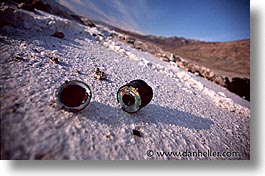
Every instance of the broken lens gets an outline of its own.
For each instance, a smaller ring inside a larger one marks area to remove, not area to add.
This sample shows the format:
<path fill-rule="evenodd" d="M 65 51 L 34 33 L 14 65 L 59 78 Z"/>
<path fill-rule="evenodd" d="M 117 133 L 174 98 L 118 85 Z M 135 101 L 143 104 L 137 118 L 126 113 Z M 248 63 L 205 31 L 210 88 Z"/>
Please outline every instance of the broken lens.
<path fill-rule="evenodd" d="M 132 113 L 134 113 L 141 109 L 143 107 L 147 105 L 151 100 L 153 96 L 153 91 L 151 87 L 145 82 L 142 80 L 134 80 L 126 84 L 119 89 L 117 93 L 117 100 L 121 108 L 127 112 Z"/>
<path fill-rule="evenodd" d="M 63 109 L 74 112 L 79 111 L 85 108 L 90 102 L 92 96 L 91 91 L 88 85 L 83 82 L 75 80 L 71 81 L 68 81 L 61 85 L 58 90 L 57 89 L 56 96 L 57 104 Z"/>

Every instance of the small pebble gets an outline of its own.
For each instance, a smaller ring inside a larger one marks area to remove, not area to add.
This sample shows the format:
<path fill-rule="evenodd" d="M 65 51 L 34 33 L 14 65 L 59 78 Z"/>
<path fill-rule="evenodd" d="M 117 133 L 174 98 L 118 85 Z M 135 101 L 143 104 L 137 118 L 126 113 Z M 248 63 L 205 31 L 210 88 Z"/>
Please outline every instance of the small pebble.
<path fill-rule="evenodd" d="M 51 57 L 50 56 L 49 61 L 54 64 L 59 64 L 59 62 L 58 58 Z"/>
<path fill-rule="evenodd" d="M 74 72 L 77 74 L 78 74 L 82 73 L 80 71 L 76 69 Z"/>
<path fill-rule="evenodd" d="M 98 79 L 99 80 L 106 80 L 107 78 L 106 74 L 97 67 L 94 72 L 94 78 Z"/>
<path fill-rule="evenodd" d="M 56 103 L 50 103 L 50 107 L 55 108 L 56 108 Z"/>
<path fill-rule="evenodd" d="M 64 38 L 64 33 L 62 32 L 56 31 L 58 32 L 56 32 L 53 34 L 51 36 L 59 38 Z"/>
<path fill-rule="evenodd" d="M 140 137 L 142 137 L 141 132 L 135 129 L 133 131 L 133 135 Z"/>
<path fill-rule="evenodd" d="M 14 60 L 17 61 L 25 61 L 26 60 L 21 54 L 17 54 L 16 56 L 15 54 Z"/>

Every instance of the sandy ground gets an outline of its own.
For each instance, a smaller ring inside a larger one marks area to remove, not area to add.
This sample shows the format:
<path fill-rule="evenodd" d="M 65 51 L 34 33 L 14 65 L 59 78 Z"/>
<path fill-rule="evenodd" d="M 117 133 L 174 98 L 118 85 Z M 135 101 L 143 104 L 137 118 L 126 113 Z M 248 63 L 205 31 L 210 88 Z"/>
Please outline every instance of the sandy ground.
<path fill-rule="evenodd" d="M 42 12 L 33 13 L 20 10 L 16 12 L 16 18 L 20 20 L 18 27 L 6 26 L 0 29 L 1 73 L 1 158 L 8 159 L 69 159 L 76 160 L 99 159 L 109 160 L 132 159 L 162 159 L 250 159 L 250 111 L 248 102 L 216 85 L 184 71 L 172 63 L 163 62 L 151 55 L 132 48 L 111 38 L 112 31 L 108 31 L 103 27 L 92 28 Z M 93 97 L 89 107 L 78 113 L 73 113 L 58 109 L 55 103 L 54 94 L 57 89 L 64 81 L 74 79 L 81 80 L 91 86 Z M 119 108 L 116 98 L 116 93 L 119 87 L 134 79 L 143 79 L 153 88 L 154 96 L 151 103 L 135 114 L 128 114 Z M 238 152 L 238 156 L 188 156 L 184 154 L 176 156 L 160 156 L 157 152 L 231 152 Z M 95 67 L 99 67 L 107 73 L 108 81 L 95 80 L 91 75 Z M 62 39 L 50 36 L 56 31 L 62 31 L 66 37 Z M 55 57 L 59 59 L 59 64 L 54 64 L 49 61 L 49 57 Z M 132 134 L 133 129 L 140 130 L 142 138 Z"/>

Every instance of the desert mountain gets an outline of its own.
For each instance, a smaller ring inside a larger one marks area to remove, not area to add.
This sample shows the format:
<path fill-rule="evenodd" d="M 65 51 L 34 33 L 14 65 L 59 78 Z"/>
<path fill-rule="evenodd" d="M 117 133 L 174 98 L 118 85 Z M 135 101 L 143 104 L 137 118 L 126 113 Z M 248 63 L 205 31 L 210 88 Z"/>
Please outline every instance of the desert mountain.
<path fill-rule="evenodd" d="M 250 39 L 227 42 L 209 42 L 190 39 L 187 39 L 183 37 L 165 37 L 148 35 L 144 35 L 122 30 L 113 26 L 112 29 L 124 35 L 117 35 L 117 38 L 125 42 L 130 44 L 136 48 L 150 53 L 160 58 L 165 61 L 172 61 L 177 63 L 181 67 L 190 72 L 197 74 L 222 86 L 227 88 L 231 91 L 250 101 Z"/>

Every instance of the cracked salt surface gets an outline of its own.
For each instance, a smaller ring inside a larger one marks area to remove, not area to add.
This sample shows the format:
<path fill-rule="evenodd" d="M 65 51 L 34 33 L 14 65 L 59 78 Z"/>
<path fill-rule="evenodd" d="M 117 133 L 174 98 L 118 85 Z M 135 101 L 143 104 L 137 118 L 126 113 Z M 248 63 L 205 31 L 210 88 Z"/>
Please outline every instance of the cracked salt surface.
<path fill-rule="evenodd" d="M 93 159 L 250 159 L 250 139 L 249 131 L 250 111 L 248 107 L 234 101 L 223 93 L 211 88 L 217 85 L 206 81 L 201 81 L 195 76 L 182 70 L 172 63 L 163 62 L 151 55 L 132 48 L 118 41 L 113 40 L 110 35 L 111 31 L 101 26 L 94 28 L 87 27 L 68 20 L 39 11 L 36 14 L 20 10 L 17 13 L 24 22 L 19 29 L 8 26 L 3 27 L 0 34 L 1 58 L 1 142 L 2 156 L 12 159 L 76 159 L 80 160 Z M 93 95 L 90 105 L 79 113 L 72 113 L 57 109 L 54 104 L 54 94 L 57 89 L 64 81 L 74 79 L 83 81 L 91 87 Z M 135 114 L 128 114 L 119 108 L 116 98 L 116 92 L 121 86 L 134 79 L 143 79 L 153 88 L 154 96 L 152 102 Z M 146 154 L 147 150 L 171 152 L 183 151 L 233 151 L 240 152 L 240 156 L 227 158 L 219 157 L 162 157 L 154 156 L 149 158 Z M 100 67 L 108 76 L 108 81 L 95 80 L 91 75 L 96 67 Z M 51 36 L 57 30 L 63 32 L 65 36 L 62 40 Z M 134 136 L 131 132 L 136 128 L 140 130 L 142 137 Z M 58 57 L 59 64 L 50 63 L 49 57 Z M 16 53 L 24 59 L 15 61 Z"/>

